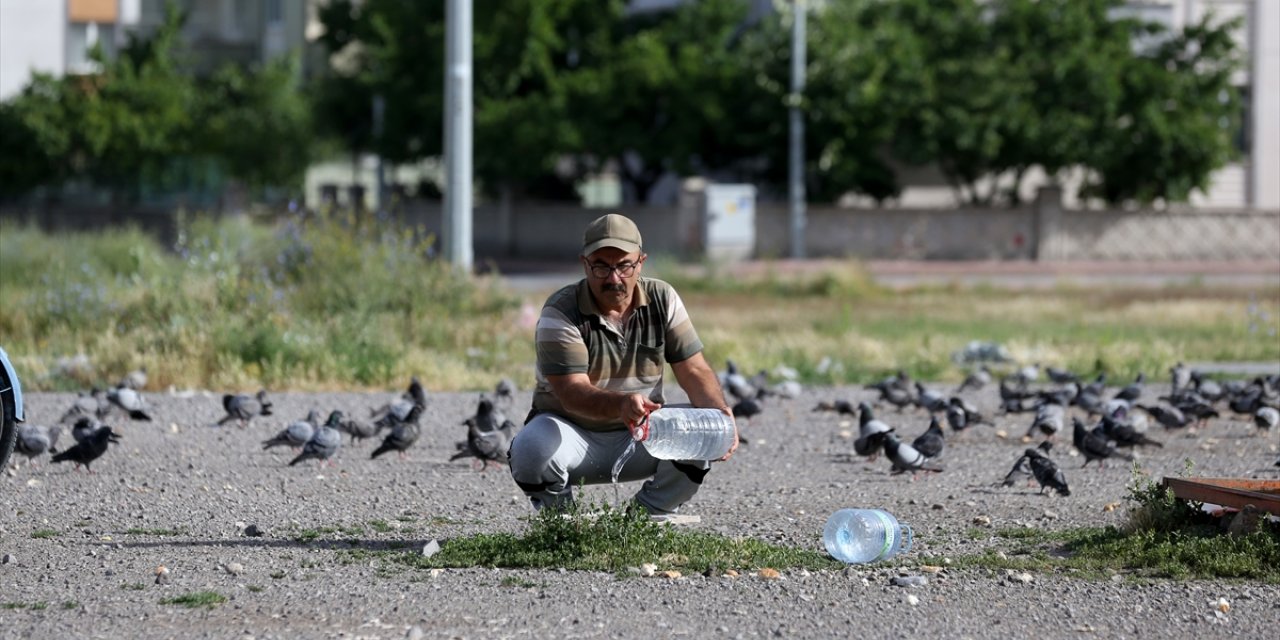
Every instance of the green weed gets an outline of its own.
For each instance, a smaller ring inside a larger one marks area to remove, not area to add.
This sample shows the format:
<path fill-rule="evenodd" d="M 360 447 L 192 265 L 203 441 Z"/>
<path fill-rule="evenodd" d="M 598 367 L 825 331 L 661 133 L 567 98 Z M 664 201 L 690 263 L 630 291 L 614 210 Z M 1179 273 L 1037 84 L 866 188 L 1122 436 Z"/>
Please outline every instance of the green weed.
<path fill-rule="evenodd" d="M 226 597 L 214 591 L 198 591 L 171 598 L 161 600 L 159 604 L 167 604 L 178 605 L 190 608 L 212 608 L 227 601 Z"/>
<path fill-rule="evenodd" d="M 60 535 L 59 531 L 52 529 L 42 529 L 34 531 L 31 535 L 31 538 L 36 539 L 44 539 L 56 537 Z"/>

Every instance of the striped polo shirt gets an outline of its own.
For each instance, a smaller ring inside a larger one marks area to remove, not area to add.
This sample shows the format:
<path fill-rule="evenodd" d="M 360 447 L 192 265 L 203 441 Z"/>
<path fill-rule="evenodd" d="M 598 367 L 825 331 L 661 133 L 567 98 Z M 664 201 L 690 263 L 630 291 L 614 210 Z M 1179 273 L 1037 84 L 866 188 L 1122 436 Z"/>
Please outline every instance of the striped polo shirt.
<path fill-rule="evenodd" d="M 543 308 L 536 327 L 537 384 L 533 400 L 534 412 L 554 412 L 589 430 L 625 430 L 622 423 L 589 420 L 565 408 L 553 394 L 546 376 L 586 373 L 596 387 L 616 392 L 644 394 L 655 402 L 665 403 L 663 392 L 664 363 L 682 362 L 704 349 L 679 295 L 667 282 L 641 277 L 637 286 L 636 310 L 621 330 L 603 320 L 585 279 L 561 289 L 550 296 Z"/>

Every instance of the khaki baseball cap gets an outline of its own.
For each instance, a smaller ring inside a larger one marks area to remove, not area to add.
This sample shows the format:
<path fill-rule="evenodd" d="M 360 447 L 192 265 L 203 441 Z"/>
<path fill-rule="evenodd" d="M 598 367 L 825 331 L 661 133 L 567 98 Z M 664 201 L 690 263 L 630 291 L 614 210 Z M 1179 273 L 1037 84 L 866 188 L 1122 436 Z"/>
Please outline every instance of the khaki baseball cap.
<path fill-rule="evenodd" d="M 604 247 L 614 247 L 630 253 L 642 251 L 642 239 L 638 229 L 634 222 L 625 216 L 618 214 L 607 214 L 596 219 L 587 226 L 584 233 L 584 242 L 581 256 L 587 256 Z"/>

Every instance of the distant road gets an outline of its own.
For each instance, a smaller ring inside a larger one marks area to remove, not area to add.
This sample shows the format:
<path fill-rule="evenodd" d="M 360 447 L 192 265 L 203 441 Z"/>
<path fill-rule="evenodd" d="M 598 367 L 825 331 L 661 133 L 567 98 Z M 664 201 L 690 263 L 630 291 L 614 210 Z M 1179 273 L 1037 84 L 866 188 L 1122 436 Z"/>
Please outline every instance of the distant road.
<path fill-rule="evenodd" d="M 928 285 L 994 286 L 1019 289 L 1030 288 L 1046 288 L 1063 285 L 1114 285 L 1156 287 L 1193 284 L 1245 287 L 1280 288 L 1280 260 L 1273 261 L 1221 262 L 1071 262 L 1049 263 L 1022 261 L 870 261 L 862 263 L 878 284 L 895 288 Z M 512 288 L 518 291 L 544 291 L 580 278 L 581 272 L 572 268 L 572 260 L 562 262 L 498 261 L 498 268 Z M 740 262 L 730 268 L 733 273 L 745 276 L 772 272 L 777 274 L 816 272 L 846 264 L 840 261 L 826 260 L 771 260 Z M 695 273 L 703 268 L 699 264 L 687 268 Z"/>

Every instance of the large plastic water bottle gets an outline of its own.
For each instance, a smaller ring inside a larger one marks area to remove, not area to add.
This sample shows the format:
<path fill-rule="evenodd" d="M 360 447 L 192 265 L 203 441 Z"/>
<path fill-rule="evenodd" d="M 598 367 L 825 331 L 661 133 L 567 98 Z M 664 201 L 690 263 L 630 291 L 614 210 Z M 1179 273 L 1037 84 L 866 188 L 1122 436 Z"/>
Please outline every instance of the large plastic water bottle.
<path fill-rule="evenodd" d="M 717 409 L 664 407 L 648 415 L 647 435 L 641 425 L 640 441 L 653 458 L 672 460 L 716 460 L 727 454 L 734 441 L 734 425 L 730 417 Z"/>
<path fill-rule="evenodd" d="M 834 558 L 847 563 L 869 563 L 888 559 L 911 548 L 913 537 L 910 526 L 901 524 L 892 514 L 880 509 L 841 509 L 829 517 L 824 530 L 824 544 L 827 550 Z"/>

